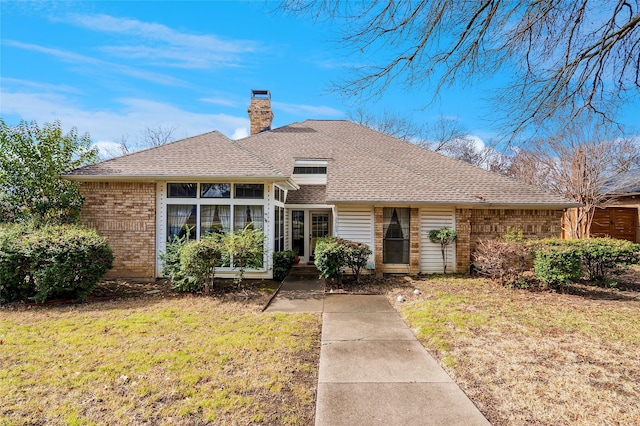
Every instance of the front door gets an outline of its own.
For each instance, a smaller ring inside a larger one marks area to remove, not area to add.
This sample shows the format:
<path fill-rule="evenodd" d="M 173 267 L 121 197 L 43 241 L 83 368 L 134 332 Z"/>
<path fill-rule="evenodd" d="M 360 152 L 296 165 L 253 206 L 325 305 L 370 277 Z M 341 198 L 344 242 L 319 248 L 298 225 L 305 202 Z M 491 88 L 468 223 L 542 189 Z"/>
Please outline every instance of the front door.
<path fill-rule="evenodd" d="M 314 260 L 315 247 L 318 239 L 328 236 L 330 233 L 330 214 L 327 212 L 311 212 L 311 225 L 310 248 L 310 261 Z"/>
<path fill-rule="evenodd" d="M 291 249 L 295 251 L 300 258 L 302 263 L 313 262 L 315 247 L 318 239 L 326 236 L 331 235 L 331 213 L 329 210 L 325 211 L 311 210 L 292 210 L 290 215 L 291 227 Z"/>

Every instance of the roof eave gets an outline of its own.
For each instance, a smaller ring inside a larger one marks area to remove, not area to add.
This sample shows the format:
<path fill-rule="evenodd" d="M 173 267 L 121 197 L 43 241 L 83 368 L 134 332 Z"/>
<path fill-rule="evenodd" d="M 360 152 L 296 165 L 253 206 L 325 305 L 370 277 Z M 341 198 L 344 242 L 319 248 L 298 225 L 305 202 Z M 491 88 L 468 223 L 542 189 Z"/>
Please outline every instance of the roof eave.
<path fill-rule="evenodd" d="M 357 204 L 390 205 L 432 205 L 451 206 L 461 208 L 490 208 L 513 209 L 550 209 L 555 210 L 582 207 L 583 204 L 571 202 L 563 203 L 499 203 L 477 202 L 473 203 L 465 202 L 437 201 L 396 200 L 392 201 L 368 200 L 347 200 L 327 199 L 326 204 Z"/>
<path fill-rule="evenodd" d="M 269 175 L 265 176 L 257 175 L 253 176 L 241 175 L 243 176 L 235 175 L 62 175 L 61 177 L 70 181 L 87 182 L 145 182 L 168 181 L 219 181 L 224 180 L 237 182 L 250 181 L 284 182 L 282 183 L 294 189 L 298 188 L 297 184 L 288 176 L 279 176 Z"/>

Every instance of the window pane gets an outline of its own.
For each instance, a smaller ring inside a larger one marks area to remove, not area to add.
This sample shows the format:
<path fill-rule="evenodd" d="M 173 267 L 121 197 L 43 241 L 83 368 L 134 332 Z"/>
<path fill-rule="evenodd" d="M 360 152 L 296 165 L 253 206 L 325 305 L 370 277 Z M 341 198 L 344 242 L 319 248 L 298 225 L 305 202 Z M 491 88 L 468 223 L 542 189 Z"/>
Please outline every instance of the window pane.
<path fill-rule="evenodd" d="M 201 236 L 211 233 L 226 234 L 230 229 L 230 205 L 201 205 L 200 218 L 201 222 L 200 233 Z"/>
<path fill-rule="evenodd" d="M 234 208 L 234 231 L 241 231 L 246 228 L 263 230 L 264 223 L 263 206 L 259 205 L 236 205 Z"/>
<path fill-rule="evenodd" d="M 197 198 L 197 183 L 167 183 L 167 198 Z"/>
<path fill-rule="evenodd" d="M 327 167 L 321 166 L 295 166 L 294 169 L 293 173 L 296 174 L 326 174 L 327 172 Z"/>
<path fill-rule="evenodd" d="M 284 208 L 276 206 L 274 209 L 274 251 L 278 252 L 280 251 L 284 251 Z"/>
<path fill-rule="evenodd" d="M 176 237 L 182 238 L 186 236 L 190 239 L 196 239 L 196 205 L 167 205 L 167 241 L 172 241 Z"/>
<path fill-rule="evenodd" d="M 202 183 L 201 186 L 201 198 L 230 198 L 231 187 L 231 183 Z"/>
<path fill-rule="evenodd" d="M 304 230 L 304 211 L 295 210 L 291 212 L 291 229 L 292 249 L 300 256 L 305 256 L 304 243 L 305 239 Z"/>
<path fill-rule="evenodd" d="M 235 184 L 235 197 L 238 198 L 264 198 L 264 184 Z"/>
<path fill-rule="evenodd" d="M 394 264 L 409 264 L 410 232 L 410 209 L 406 208 L 383 208 L 383 263 Z"/>

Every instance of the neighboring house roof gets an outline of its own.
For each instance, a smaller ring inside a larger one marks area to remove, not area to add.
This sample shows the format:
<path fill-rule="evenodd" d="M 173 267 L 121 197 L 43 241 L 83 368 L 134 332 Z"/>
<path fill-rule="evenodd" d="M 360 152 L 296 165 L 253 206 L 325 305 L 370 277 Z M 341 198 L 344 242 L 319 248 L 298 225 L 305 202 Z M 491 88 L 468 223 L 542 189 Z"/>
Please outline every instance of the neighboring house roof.
<path fill-rule="evenodd" d="M 105 178 L 114 179 L 141 176 L 181 178 L 196 178 L 225 176 L 279 178 L 285 180 L 291 178 L 296 160 L 327 159 L 327 186 L 304 186 L 288 195 L 287 202 L 315 203 L 322 199 L 326 203 L 374 203 L 378 204 L 423 203 L 476 207 L 483 206 L 566 208 L 579 205 L 564 198 L 506 177 L 439 154 L 348 121 L 334 120 L 326 121 L 308 120 L 253 135 L 237 141 L 231 141 L 219 133 L 213 132 L 75 170 L 68 177 L 78 180 Z"/>
<path fill-rule="evenodd" d="M 608 182 L 603 189 L 606 194 L 615 195 L 631 195 L 640 194 L 640 169 L 632 169 L 615 177 Z"/>
<path fill-rule="evenodd" d="M 286 178 L 285 174 L 261 158 L 238 145 L 219 132 L 214 131 L 102 162 L 76 169 L 65 176 L 77 180 L 115 179 L 144 178 L 159 178 L 168 177 L 176 179 L 183 178 L 205 177 L 209 178 L 214 177 L 228 178 L 237 177 Z"/>

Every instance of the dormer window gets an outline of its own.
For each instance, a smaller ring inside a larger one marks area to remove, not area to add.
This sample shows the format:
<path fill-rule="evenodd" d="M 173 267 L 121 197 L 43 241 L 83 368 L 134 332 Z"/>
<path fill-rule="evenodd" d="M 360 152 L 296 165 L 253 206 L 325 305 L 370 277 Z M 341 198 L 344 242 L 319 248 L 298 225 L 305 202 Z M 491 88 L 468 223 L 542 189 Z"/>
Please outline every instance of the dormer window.
<path fill-rule="evenodd" d="M 293 173 L 296 174 L 325 174 L 326 176 L 327 171 L 327 167 L 325 166 L 295 166 L 294 169 Z"/>
<path fill-rule="evenodd" d="M 300 159 L 295 161 L 293 171 L 293 178 L 298 184 L 305 185 L 325 185 L 327 178 L 327 169 L 328 161 L 325 159 Z"/>

